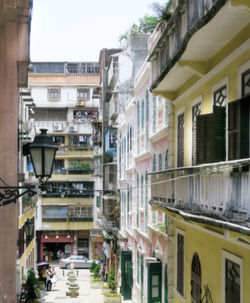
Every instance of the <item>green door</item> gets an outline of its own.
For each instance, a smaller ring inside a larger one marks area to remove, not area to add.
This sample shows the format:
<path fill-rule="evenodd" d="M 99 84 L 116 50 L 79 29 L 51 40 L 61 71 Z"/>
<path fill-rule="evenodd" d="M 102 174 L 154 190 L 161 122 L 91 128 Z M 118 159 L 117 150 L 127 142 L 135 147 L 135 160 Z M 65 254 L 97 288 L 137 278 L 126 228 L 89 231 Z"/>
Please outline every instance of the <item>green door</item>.
<path fill-rule="evenodd" d="M 149 262 L 148 265 L 148 303 L 161 303 L 162 295 L 161 297 L 162 289 L 162 263 L 160 262 Z"/>
<path fill-rule="evenodd" d="M 141 288 L 140 286 L 141 292 L 141 303 L 143 303 L 144 286 L 144 259 L 142 254 L 141 256 L 141 260 L 140 264 L 141 263 L 140 265 L 141 269 L 140 274 L 141 272 L 141 277 L 140 281 L 141 285 L 140 284 Z"/>
<path fill-rule="evenodd" d="M 132 296 L 133 275 L 132 268 L 132 256 L 131 251 L 122 251 L 121 254 L 121 291 L 123 298 L 123 300 L 131 300 Z"/>
<path fill-rule="evenodd" d="M 166 263 L 165 267 L 164 282 L 165 289 L 164 294 L 164 300 L 165 298 L 164 302 L 167 303 L 168 303 L 168 274 L 167 269 L 168 271 L 168 266 Z"/>

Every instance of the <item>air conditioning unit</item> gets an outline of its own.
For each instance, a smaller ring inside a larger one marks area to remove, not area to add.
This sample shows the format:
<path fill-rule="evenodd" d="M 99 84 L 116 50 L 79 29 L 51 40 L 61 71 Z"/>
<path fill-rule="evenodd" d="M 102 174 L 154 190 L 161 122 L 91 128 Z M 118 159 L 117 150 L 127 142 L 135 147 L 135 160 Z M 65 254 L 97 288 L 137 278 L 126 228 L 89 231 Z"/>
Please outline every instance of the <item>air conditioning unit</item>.
<path fill-rule="evenodd" d="M 54 125 L 54 131 L 62 131 L 62 125 L 61 124 L 58 124 Z"/>
<path fill-rule="evenodd" d="M 70 125 L 72 126 L 69 126 L 69 132 L 77 132 L 78 130 L 78 126 L 74 125 Z"/>

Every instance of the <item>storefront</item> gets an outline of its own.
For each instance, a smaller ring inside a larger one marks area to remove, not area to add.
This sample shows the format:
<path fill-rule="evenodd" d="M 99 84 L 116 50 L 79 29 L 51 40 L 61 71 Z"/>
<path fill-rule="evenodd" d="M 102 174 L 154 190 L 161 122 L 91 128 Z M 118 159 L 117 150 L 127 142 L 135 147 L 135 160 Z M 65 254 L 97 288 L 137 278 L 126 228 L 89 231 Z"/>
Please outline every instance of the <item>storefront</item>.
<path fill-rule="evenodd" d="M 65 257 L 67 257 L 73 254 L 73 247 L 74 239 L 73 235 L 63 234 L 52 234 L 48 235 L 44 234 L 41 237 L 40 253 L 41 261 L 48 261 L 57 260 L 57 252 L 60 250 Z"/>

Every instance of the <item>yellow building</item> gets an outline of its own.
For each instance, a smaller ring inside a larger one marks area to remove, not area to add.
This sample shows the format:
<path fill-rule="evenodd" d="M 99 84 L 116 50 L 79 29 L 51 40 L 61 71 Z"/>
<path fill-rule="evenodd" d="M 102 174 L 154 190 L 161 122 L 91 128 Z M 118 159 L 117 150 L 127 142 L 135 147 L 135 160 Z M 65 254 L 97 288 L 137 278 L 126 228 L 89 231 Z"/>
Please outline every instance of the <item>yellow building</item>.
<path fill-rule="evenodd" d="M 208 1 L 190 1 L 174 1 L 171 19 L 158 27 L 150 41 L 149 59 L 152 63 L 153 79 L 151 89 L 155 95 L 161 95 L 173 104 L 174 124 L 171 135 L 173 144 L 169 151 L 173 159 L 172 167 L 164 171 L 151 174 L 152 194 L 152 206 L 168 214 L 169 255 L 168 262 L 168 302 L 211 302 L 215 303 L 250 302 L 250 291 L 248 284 L 250 273 L 250 179 L 249 171 L 250 157 L 249 131 L 250 119 L 250 5 L 248 0 Z"/>
<path fill-rule="evenodd" d="M 70 63 L 66 62 L 33 62 L 34 71 L 29 74 L 29 86 L 35 105 L 32 109 L 33 113 L 30 117 L 36 132 L 41 128 L 47 128 L 58 148 L 52 176 L 46 186 L 46 191 L 42 192 L 38 202 L 36 231 L 38 260 L 44 260 L 48 261 L 57 259 L 59 250 L 66 257 L 73 254 L 97 259 L 101 255 L 102 241 L 100 231 L 96 230 L 94 219 L 95 208 L 94 197 L 93 134 L 92 123 L 98 121 L 99 109 L 99 100 L 94 95 L 94 90 L 99 84 L 99 63 L 91 62 Z"/>

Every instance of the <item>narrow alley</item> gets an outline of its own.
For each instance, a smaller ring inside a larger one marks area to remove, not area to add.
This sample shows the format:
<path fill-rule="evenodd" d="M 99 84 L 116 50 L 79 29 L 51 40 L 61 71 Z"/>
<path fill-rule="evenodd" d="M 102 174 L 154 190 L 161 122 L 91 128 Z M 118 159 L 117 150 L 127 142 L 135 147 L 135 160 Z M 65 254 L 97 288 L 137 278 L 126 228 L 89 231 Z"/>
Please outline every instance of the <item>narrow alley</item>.
<path fill-rule="evenodd" d="M 81 303 L 86 302 L 91 303 L 95 303 L 102 302 L 103 298 L 101 293 L 101 289 L 94 289 L 90 288 L 90 273 L 88 269 L 84 269 L 76 270 L 75 271 L 77 275 L 77 282 L 80 288 L 79 290 L 79 294 L 76 299 L 66 295 L 66 292 L 68 292 L 67 278 L 67 274 L 68 270 L 64 270 L 56 266 L 56 274 L 58 279 L 55 284 L 53 284 L 51 291 L 42 290 L 41 295 L 42 296 L 41 301 L 43 303 Z"/>

